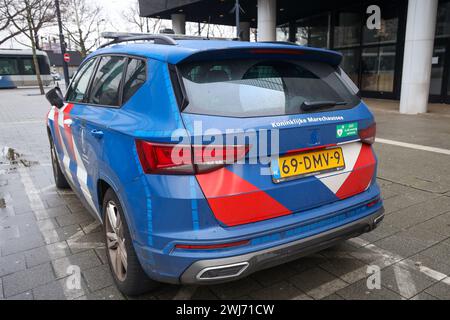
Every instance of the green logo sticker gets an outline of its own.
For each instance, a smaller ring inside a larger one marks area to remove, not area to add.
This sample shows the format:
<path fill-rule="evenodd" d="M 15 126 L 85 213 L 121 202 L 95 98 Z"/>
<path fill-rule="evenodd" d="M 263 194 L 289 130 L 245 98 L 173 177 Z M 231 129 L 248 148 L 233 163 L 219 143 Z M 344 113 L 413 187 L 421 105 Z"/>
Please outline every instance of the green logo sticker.
<path fill-rule="evenodd" d="M 336 138 L 342 138 L 350 136 L 354 136 L 358 134 L 358 123 L 356 122 L 352 122 L 354 123 L 350 123 L 336 126 Z"/>

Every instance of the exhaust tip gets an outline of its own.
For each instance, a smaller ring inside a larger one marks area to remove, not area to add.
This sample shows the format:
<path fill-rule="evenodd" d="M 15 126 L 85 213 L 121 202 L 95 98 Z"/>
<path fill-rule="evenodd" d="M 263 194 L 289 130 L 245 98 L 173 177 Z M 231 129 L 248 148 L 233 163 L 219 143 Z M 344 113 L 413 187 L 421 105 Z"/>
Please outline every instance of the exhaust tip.
<path fill-rule="evenodd" d="M 381 223 L 384 218 L 384 214 L 383 214 L 378 217 L 374 219 L 374 228 L 375 228 Z"/>
<path fill-rule="evenodd" d="M 203 269 L 197 274 L 196 278 L 199 280 L 217 280 L 230 278 L 237 277 L 240 275 L 248 268 L 249 264 L 248 262 L 243 262 L 229 265 L 209 267 Z"/>

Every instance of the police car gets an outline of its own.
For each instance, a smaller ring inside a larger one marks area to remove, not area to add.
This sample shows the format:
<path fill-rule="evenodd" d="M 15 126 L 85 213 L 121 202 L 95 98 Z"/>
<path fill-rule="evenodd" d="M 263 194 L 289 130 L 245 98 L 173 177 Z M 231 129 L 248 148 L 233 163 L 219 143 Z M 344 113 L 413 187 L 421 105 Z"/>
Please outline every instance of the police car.
<path fill-rule="evenodd" d="M 55 181 L 58 188 L 71 187 L 94 216 L 103 223 L 109 263 L 117 286 L 125 294 L 136 295 L 154 288 L 158 283 L 189 284 L 210 284 L 239 279 L 259 270 L 271 267 L 328 247 L 374 229 L 384 217 L 376 175 L 377 160 L 373 150 L 376 128 L 373 115 L 358 95 L 358 89 L 339 66 L 343 56 L 336 52 L 282 43 L 256 43 L 165 35 L 133 34 L 108 34 L 111 40 L 86 58 L 73 78 L 64 97 L 58 87 L 46 94 L 52 106 L 49 112 L 47 125 Z"/>

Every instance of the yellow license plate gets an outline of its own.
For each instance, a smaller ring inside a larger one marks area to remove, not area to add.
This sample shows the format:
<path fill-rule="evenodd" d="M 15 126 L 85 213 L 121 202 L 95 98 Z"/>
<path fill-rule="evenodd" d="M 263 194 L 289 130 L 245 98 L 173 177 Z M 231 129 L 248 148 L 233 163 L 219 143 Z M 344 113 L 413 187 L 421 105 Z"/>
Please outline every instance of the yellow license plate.
<path fill-rule="evenodd" d="M 338 147 L 339 148 L 333 148 L 314 151 L 291 155 L 282 156 L 278 160 L 278 171 L 276 175 L 274 175 L 275 180 L 278 180 L 293 177 L 324 173 L 333 171 L 342 170 L 345 168 L 345 163 L 342 149 Z"/>

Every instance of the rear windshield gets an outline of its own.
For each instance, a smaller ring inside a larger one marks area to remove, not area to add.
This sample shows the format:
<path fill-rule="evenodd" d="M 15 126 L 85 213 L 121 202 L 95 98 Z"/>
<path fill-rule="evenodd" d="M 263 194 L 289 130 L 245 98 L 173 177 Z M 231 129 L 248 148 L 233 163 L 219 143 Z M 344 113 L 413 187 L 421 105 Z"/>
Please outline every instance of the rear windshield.
<path fill-rule="evenodd" d="M 340 74 L 342 71 L 326 64 L 317 62 L 286 60 L 228 60 L 230 61 L 198 62 L 190 63 L 179 66 L 189 104 L 185 107 L 184 112 L 202 114 L 240 117 L 271 116 L 326 111 L 349 108 L 353 107 L 359 103 L 359 98 L 343 80 Z M 306 108 L 302 107 L 304 103 L 315 107 Z"/>

